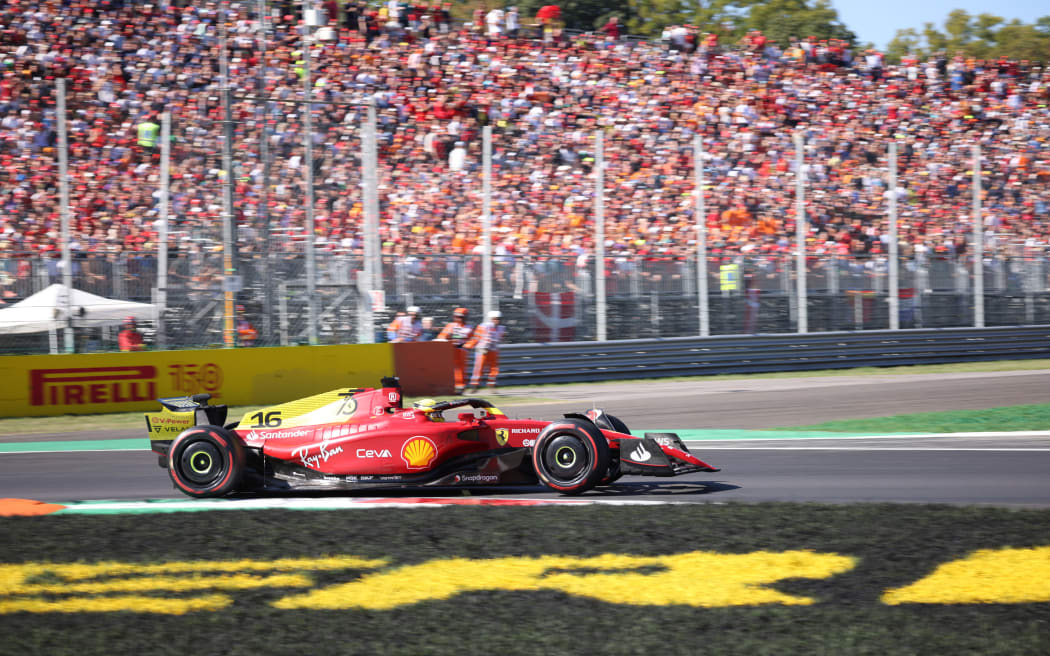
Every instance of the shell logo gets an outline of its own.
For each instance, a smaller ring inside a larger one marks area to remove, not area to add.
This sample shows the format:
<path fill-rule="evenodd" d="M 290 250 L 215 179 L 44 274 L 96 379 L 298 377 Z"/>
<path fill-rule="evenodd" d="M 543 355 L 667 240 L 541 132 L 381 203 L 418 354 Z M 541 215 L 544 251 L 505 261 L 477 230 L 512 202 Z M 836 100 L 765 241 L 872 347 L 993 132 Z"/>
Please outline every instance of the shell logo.
<path fill-rule="evenodd" d="M 433 441 L 426 437 L 422 436 L 415 436 L 407 441 L 403 446 L 401 453 L 402 458 L 406 462 L 408 469 L 421 469 L 427 467 L 433 461 L 437 454 L 437 450 Z"/>

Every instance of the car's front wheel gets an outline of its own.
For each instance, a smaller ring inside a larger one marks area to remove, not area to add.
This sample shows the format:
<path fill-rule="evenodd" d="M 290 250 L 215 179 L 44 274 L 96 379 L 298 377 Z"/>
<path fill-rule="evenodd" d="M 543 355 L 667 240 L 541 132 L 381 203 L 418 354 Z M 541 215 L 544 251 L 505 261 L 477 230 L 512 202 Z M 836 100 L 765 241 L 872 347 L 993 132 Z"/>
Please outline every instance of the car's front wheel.
<path fill-rule="evenodd" d="M 175 486 L 187 495 L 195 497 L 220 497 L 238 489 L 245 469 L 246 453 L 244 446 L 234 435 L 219 426 L 196 426 L 181 433 L 172 443 L 168 453 L 168 472 Z"/>
<path fill-rule="evenodd" d="M 565 419 L 551 423 L 538 436 L 532 452 L 533 465 L 537 475 L 544 484 L 564 494 L 573 495 L 580 494 L 598 484 L 608 471 L 610 454 L 607 439 L 592 423 L 578 419 Z"/>

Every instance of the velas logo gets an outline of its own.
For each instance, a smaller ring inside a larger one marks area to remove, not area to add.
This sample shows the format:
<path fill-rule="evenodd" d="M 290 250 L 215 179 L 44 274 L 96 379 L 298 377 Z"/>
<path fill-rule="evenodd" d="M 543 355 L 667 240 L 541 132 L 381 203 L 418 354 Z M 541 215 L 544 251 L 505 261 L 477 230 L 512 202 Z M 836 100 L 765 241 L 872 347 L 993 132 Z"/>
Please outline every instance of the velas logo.
<path fill-rule="evenodd" d="M 426 468 L 433 461 L 437 454 L 436 446 L 433 441 L 426 437 L 422 436 L 415 436 L 408 440 L 403 446 L 401 453 L 402 458 L 406 463 L 408 469 L 419 469 Z"/>
<path fill-rule="evenodd" d="M 505 446 L 508 442 L 510 433 L 509 429 L 504 428 L 502 429 L 496 429 L 495 433 L 497 442 L 500 446 Z"/>
<path fill-rule="evenodd" d="M 157 398 L 156 386 L 157 368 L 149 365 L 135 366 L 53 369 L 35 369 L 29 371 L 30 406 L 58 405 L 78 405 L 148 401 Z"/>

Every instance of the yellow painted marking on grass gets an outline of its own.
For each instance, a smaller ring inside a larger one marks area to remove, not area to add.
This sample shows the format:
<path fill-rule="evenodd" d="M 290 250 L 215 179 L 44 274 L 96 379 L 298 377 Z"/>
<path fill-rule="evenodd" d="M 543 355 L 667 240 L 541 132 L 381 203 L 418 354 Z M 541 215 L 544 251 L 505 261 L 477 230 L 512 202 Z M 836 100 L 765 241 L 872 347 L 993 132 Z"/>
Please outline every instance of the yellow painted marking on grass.
<path fill-rule="evenodd" d="M 263 572 L 309 570 L 372 569 L 388 564 L 385 559 L 369 559 L 350 556 L 323 558 L 292 558 L 269 560 L 197 561 L 178 561 L 148 564 L 111 561 L 92 563 L 60 563 L 32 562 L 16 565 L 0 565 L 0 592 L 21 583 L 24 578 L 47 576 L 69 581 L 86 580 L 110 576 L 148 575 L 213 572 L 233 572 L 258 571 Z"/>
<path fill-rule="evenodd" d="M 186 577 L 160 577 L 138 578 L 68 584 L 26 585 L 7 591 L 10 595 L 43 594 L 131 592 L 156 591 L 173 591 L 180 592 L 212 589 L 233 590 L 255 589 L 270 587 L 310 587 L 313 582 L 309 576 L 285 574 L 271 576 L 233 575 Z"/>
<path fill-rule="evenodd" d="M 529 591 L 557 591 L 619 604 L 644 605 L 686 605 L 698 607 L 746 606 L 763 604 L 810 605 L 815 599 L 781 592 L 765 586 L 787 578 L 823 579 L 853 569 L 857 559 L 836 554 L 792 551 L 776 553 L 726 554 L 699 552 L 653 557 L 608 554 L 590 558 L 547 556 L 533 558 L 461 559 L 436 560 L 366 575 L 359 580 L 283 598 L 272 605 L 282 609 L 357 609 L 386 610 L 430 600 L 443 600 L 465 592 L 488 590 Z"/>
<path fill-rule="evenodd" d="M 7 599 L 0 598 L 0 614 L 20 612 L 40 613 L 101 612 L 114 612 L 125 611 L 177 615 L 198 611 L 214 611 L 224 608 L 232 603 L 232 599 L 225 595 L 218 594 L 183 599 L 145 596 L 124 596 L 81 598 L 72 598 L 57 600 L 39 598 Z"/>
<path fill-rule="evenodd" d="M 978 550 L 966 558 L 939 565 L 931 574 L 912 584 L 903 587 L 887 590 L 881 598 L 884 603 L 894 605 L 909 603 L 944 604 L 985 603 L 1027 603 L 1050 602 L 1050 547 L 1033 548 L 1008 548 L 996 550 Z"/>
<path fill-rule="evenodd" d="M 308 572 L 355 569 L 372 569 L 386 565 L 386 560 L 344 556 L 323 558 L 292 558 L 271 560 L 201 561 L 183 561 L 149 564 L 110 561 L 95 563 L 56 563 L 36 562 L 0 565 L 0 614 L 16 612 L 97 612 L 130 611 L 173 614 L 222 608 L 233 602 L 227 595 L 178 597 L 177 593 L 191 593 L 206 590 L 239 590 L 269 588 L 305 588 L 315 584 Z M 90 596 L 103 594 L 161 592 L 166 596 Z M 56 595 L 83 595 L 56 599 L 36 597 L 41 594 Z"/>

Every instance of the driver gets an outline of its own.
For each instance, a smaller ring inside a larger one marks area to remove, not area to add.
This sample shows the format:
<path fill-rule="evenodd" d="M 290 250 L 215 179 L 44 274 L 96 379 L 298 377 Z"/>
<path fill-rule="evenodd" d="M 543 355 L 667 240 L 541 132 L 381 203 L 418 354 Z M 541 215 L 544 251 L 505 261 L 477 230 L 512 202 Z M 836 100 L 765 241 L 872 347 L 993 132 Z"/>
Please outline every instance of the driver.
<path fill-rule="evenodd" d="M 414 409 L 423 413 L 428 420 L 436 422 L 443 422 L 444 420 L 442 413 L 436 410 L 434 406 L 438 403 L 435 399 L 421 399 L 414 402 L 413 407 Z"/>

